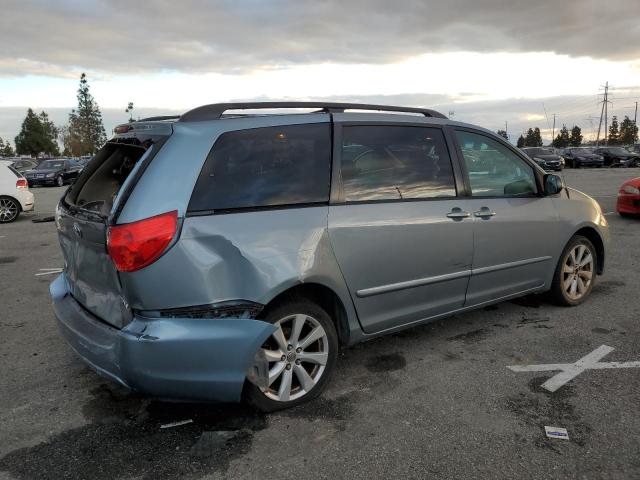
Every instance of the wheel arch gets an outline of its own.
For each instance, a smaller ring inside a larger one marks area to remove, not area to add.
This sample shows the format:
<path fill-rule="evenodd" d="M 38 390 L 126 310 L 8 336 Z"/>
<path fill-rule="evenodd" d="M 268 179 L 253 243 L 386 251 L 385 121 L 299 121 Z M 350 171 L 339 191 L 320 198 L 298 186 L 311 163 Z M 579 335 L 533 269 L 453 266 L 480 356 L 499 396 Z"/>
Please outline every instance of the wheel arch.
<path fill-rule="evenodd" d="M 305 282 L 288 288 L 277 295 L 266 304 L 259 317 L 264 317 L 270 310 L 283 303 L 295 298 L 304 298 L 317 304 L 325 310 L 334 323 L 337 331 L 339 342 L 342 346 L 348 345 L 350 340 L 350 335 L 349 318 L 347 310 L 343 301 L 335 291 L 327 286 L 320 283 L 311 282 L 307 283 Z"/>
<path fill-rule="evenodd" d="M 23 209 L 22 204 L 19 199 L 10 195 L 2 194 L 4 195 L 0 195 L 0 198 L 7 198 L 15 201 L 18 205 L 19 213 L 23 211 Z"/>
<path fill-rule="evenodd" d="M 586 226 L 581 228 L 574 233 L 574 236 L 582 236 L 588 239 L 594 246 L 596 250 L 596 272 L 599 276 L 604 272 L 605 258 L 605 251 L 604 242 L 602 238 L 598 232 L 594 227 Z"/>

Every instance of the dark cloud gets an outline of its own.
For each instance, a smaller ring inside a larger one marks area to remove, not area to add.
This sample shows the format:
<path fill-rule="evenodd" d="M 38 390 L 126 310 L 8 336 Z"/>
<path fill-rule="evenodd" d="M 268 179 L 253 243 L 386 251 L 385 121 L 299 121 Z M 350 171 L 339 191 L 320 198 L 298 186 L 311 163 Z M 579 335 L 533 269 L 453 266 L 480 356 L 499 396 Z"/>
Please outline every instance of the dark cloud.
<path fill-rule="evenodd" d="M 198 72 L 205 71 L 229 72 L 318 62 L 386 63 L 425 53 L 461 50 L 482 52 L 499 51 L 552 51 L 568 55 L 613 59 L 640 59 L 640 3 L 636 0 L 610 0 L 604 3 L 593 0 L 496 0 L 400 1 L 378 0 L 286 0 L 266 1 L 150 0 L 142 2 L 118 0 L 4 0 L 0 19 L 0 75 L 20 75 L 29 71 L 59 75 L 61 70 L 87 69 L 109 73 L 135 73 L 166 70 Z"/>

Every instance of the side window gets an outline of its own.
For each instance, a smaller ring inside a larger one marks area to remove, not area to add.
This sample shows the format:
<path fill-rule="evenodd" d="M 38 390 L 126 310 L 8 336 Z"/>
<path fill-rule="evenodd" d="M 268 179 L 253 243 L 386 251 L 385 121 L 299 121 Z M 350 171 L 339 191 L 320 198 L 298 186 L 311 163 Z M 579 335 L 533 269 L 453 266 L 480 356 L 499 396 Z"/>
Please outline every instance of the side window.
<path fill-rule="evenodd" d="M 218 139 L 206 160 L 195 186 L 189 206 L 189 211 L 218 210 L 328 202 L 330 186 L 331 136 L 329 123 L 258 128 L 224 133 Z"/>
<path fill-rule="evenodd" d="M 535 177 L 533 168 L 505 146 L 487 136 L 463 131 L 456 131 L 456 135 L 462 151 L 469 176 L 473 196 L 478 197 L 527 196 L 537 193 Z"/>
<path fill-rule="evenodd" d="M 341 171 L 345 198 L 346 202 L 392 200 L 421 199 L 440 197 L 456 197 L 456 190 L 451 162 L 441 130 L 434 128 L 406 126 L 344 126 L 343 131 L 343 139 L 341 163 Z"/>

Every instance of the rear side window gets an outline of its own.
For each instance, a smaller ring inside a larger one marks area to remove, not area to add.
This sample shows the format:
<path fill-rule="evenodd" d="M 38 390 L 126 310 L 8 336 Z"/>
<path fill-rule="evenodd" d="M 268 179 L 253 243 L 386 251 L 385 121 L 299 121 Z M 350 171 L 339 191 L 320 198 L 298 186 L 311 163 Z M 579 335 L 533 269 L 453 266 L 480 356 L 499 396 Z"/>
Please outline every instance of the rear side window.
<path fill-rule="evenodd" d="M 330 124 L 325 123 L 259 128 L 225 133 L 217 140 L 204 165 L 196 184 L 189 206 L 189 211 L 209 211 L 319 203 L 329 201 L 331 145 Z"/>
<path fill-rule="evenodd" d="M 405 126 L 344 126 L 343 131 L 341 170 L 345 198 L 346 202 L 422 199 L 441 197 L 456 197 L 456 191 L 452 166 L 442 131 L 436 128 Z"/>
<path fill-rule="evenodd" d="M 10 165 L 6 167 L 17 177 L 22 178 L 22 174 L 17 171 L 13 166 Z"/>

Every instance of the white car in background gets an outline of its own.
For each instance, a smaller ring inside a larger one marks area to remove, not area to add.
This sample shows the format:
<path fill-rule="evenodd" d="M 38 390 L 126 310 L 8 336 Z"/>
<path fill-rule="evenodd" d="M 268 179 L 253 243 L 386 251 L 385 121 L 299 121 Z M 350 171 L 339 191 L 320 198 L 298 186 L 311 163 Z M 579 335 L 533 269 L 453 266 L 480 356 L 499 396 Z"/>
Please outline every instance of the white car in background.
<path fill-rule="evenodd" d="M 25 212 L 32 211 L 34 207 L 34 196 L 29 190 L 27 181 L 16 169 L 11 166 L 11 161 L 0 160 L 0 223 L 9 223 L 15 221 L 19 216 L 21 212 Z"/>

